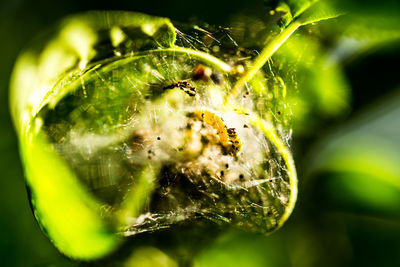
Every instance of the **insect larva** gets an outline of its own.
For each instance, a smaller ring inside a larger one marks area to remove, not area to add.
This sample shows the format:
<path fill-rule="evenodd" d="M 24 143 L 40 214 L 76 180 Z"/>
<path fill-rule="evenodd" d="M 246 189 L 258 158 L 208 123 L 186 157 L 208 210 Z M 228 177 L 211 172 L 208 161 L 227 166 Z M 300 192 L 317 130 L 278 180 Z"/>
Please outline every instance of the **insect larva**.
<path fill-rule="evenodd" d="M 195 87 L 190 84 L 186 81 L 179 81 L 179 82 L 172 84 L 163 88 L 165 90 L 170 89 L 179 88 L 189 95 L 190 96 L 195 96 L 197 92 L 196 91 Z"/>
<path fill-rule="evenodd" d="M 239 137 L 236 132 L 235 128 L 229 128 L 224 124 L 223 119 L 214 113 L 210 111 L 206 110 L 202 110 L 200 111 L 198 110 L 193 113 L 196 118 L 211 126 L 215 129 L 220 140 L 222 145 L 230 152 L 236 156 L 241 150 L 242 145 Z"/>

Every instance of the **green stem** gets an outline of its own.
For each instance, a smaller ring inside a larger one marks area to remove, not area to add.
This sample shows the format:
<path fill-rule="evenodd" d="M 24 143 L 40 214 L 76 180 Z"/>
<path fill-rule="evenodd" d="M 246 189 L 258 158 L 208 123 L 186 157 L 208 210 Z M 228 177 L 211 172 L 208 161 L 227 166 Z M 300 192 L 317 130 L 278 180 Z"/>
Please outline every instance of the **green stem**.
<path fill-rule="evenodd" d="M 248 81 L 252 79 L 255 74 L 259 71 L 277 50 L 290 36 L 294 32 L 295 32 L 297 28 L 301 26 L 301 23 L 296 21 L 289 24 L 287 28 L 282 31 L 265 46 L 261 52 L 256 58 L 252 66 L 239 80 L 235 85 L 231 91 L 231 97 L 235 97 L 239 92 L 243 85 Z"/>

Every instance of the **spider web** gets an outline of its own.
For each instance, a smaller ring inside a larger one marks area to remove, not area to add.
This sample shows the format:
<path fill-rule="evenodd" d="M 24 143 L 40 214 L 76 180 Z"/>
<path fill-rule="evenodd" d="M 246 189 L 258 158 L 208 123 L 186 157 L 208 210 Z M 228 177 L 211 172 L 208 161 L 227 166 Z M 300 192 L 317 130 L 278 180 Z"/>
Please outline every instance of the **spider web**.
<path fill-rule="evenodd" d="M 137 53 L 122 44 L 135 41 L 128 38 L 116 46 L 99 47 L 102 55 L 106 49 L 112 51 L 111 59 L 99 60 L 74 76 L 68 76 L 62 84 L 72 84 L 77 81 L 77 85 L 52 108 L 45 106 L 38 115 L 44 120 L 43 128 L 56 150 L 60 153 L 82 183 L 103 204 L 104 218 L 119 223 L 122 234 L 127 236 L 165 228 L 190 220 L 207 220 L 220 224 L 230 224 L 249 230 L 261 232 L 270 232 L 276 229 L 288 206 L 291 190 L 288 167 L 281 153 L 276 146 L 246 114 L 234 109 L 228 110 L 222 108 L 224 99 L 240 76 L 240 67 L 248 68 L 257 51 L 241 48 L 232 36 L 230 28 L 199 25 L 185 25 L 176 29 L 177 37 L 176 45 L 210 54 L 224 61 L 235 69 L 236 73 L 224 73 L 205 60 L 187 53 L 159 50 Z M 287 147 L 290 141 L 291 110 L 282 92 L 286 90 L 284 82 L 279 76 L 273 62 L 269 61 L 265 69 L 256 76 L 233 101 L 256 114 L 273 127 Z M 227 129 L 233 129 L 236 135 L 224 143 L 222 139 Z M 237 154 L 229 146 L 235 141 L 241 144 Z M 205 114 L 209 114 L 210 119 L 204 119 Z"/>

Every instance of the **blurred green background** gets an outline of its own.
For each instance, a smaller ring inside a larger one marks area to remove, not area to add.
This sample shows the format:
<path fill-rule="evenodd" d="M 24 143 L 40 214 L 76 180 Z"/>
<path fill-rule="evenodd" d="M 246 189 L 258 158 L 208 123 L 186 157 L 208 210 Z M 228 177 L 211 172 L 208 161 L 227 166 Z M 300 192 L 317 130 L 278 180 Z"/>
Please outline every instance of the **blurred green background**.
<path fill-rule="evenodd" d="M 320 51 L 327 62 L 333 58 L 343 72 L 349 99 L 338 112 L 328 112 L 338 106 L 340 102 L 329 97 L 319 99 L 310 92 L 310 105 L 317 106 L 313 101 L 324 107 L 307 110 L 304 120 L 295 125 L 293 136 L 293 149 L 299 177 L 299 199 L 292 216 L 282 229 L 267 237 L 261 235 L 230 231 L 224 234 L 198 254 L 195 261 L 199 266 L 400 266 L 400 81 L 399 77 L 400 47 L 400 4 L 396 1 L 356 1 L 349 1 L 349 9 L 354 11 L 345 18 L 330 22 L 323 22 L 316 30 L 311 26 L 302 32 L 309 30 L 320 37 L 318 49 L 314 48 L 305 54 L 306 59 Z M 0 187 L 0 257 L 2 266 L 75 266 L 84 264 L 72 262 L 58 253 L 41 231 L 31 212 L 26 192 L 16 137 L 12 127 L 8 107 L 8 84 L 14 62 L 21 49 L 41 31 L 66 15 L 91 9 L 113 9 L 137 11 L 170 18 L 179 22 L 202 21 L 217 25 L 234 24 L 253 17 L 262 17 L 263 1 L 213 0 L 192 1 L 97 1 L 93 3 L 75 0 L 51 1 L 3 0 L 0 4 L 0 71 L 0 162 L 1 166 Z M 317 90 L 325 90 L 330 83 L 335 93 L 335 80 L 329 80 L 330 75 L 323 71 L 325 62 L 314 61 L 309 64 L 318 64 L 306 71 Z"/>

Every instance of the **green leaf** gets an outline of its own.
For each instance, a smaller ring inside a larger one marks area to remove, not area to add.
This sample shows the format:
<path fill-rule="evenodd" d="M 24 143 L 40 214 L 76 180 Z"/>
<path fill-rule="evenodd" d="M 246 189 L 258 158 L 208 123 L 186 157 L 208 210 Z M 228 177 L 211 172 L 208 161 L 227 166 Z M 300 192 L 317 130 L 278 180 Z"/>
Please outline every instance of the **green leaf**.
<path fill-rule="evenodd" d="M 21 141 L 21 153 L 26 173 L 27 184 L 30 194 L 32 206 L 36 217 L 41 226 L 55 246 L 64 254 L 74 259 L 87 260 L 95 259 L 103 256 L 116 248 L 119 242 L 119 240 L 101 216 L 101 205 L 89 194 L 83 188 L 73 173 L 62 158 L 56 153 L 43 135 L 38 135 L 31 139 L 28 136 Z"/>
<path fill-rule="evenodd" d="M 272 6 L 276 12 L 282 13 L 281 21 L 283 26 L 285 27 L 293 21 L 298 21 L 302 25 L 310 24 L 311 23 L 336 17 L 343 13 L 338 10 L 332 5 L 332 1 L 316 0 L 292 0 L 270 1 L 266 1 L 267 6 Z M 269 2 L 278 2 L 271 5 Z"/>
<path fill-rule="evenodd" d="M 335 18 L 344 14 L 343 10 L 342 10 L 338 8 L 329 1 L 320 0 L 318 1 L 313 1 L 307 7 L 302 9 L 300 14 L 299 12 L 298 16 L 298 20 L 302 25 L 306 25 L 308 24 L 330 19 Z"/>
<path fill-rule="evenodd" d="M 322 141 L 315 149 L 310 164 L 309 173 L 323 178 L 328 172 L 330 178 L 326 186 L 319 188 L 341 208 L 361 212 L 367 212 L 374 216 L 388 216 L 396 218 L 400 218 L 400 177 L 400 168 L 398 163 L 400 159 L 400 143 L 398 138 L 400 111 L 399 106 L 400 98 L 398 94 L 389 101 L 385 102 L 341 128 L 331 136 Z"/>
<path fill-rule="evenodd" d="M 343 39 L 352 40 L 358 43 L 359 45 L 353 56 L 357 56 L 357 52 L 363 53 L 370 49 L 374 49 L 378 46 L 383 45 L 400 40 L 400 22 L 400 18 L 398 15 L 391 12 L 383 13 L 359 10 L 358 12 L 354 11 L 354 12 L 336 19 L 334 24 L 325 23 L 321 28 L 328 36 L 333 36 L 339 40 L 340 43 Z"/>
<path fill-rule="evenodd" d="M 34 119 L 41 108 L 51 101 L 55 104 L 64 95 L 72 90 L 76 78 L 85 75 L 81 72 L 87 67 L 110 57 L 109 52 L 125 53 L 126 51 L 133 52 L 154 48 L 171 48 L 175 41 L 175 29 L 168 19 L 149 16 L 144 14 L 127 12 L 105 12 L 97 11 L 70 17 L 62 21 L 52 34 L 23 52 L 17 60 L 11 81 L 10 107 L 20 143 L 20 149 L 24 164 L 27 182 L 35 215 L 44 230 L 57 248 L 67 256 L 82 260 L 89 260 L 101 257 L 115 249 L 119 241 L 112 227 L 108 224 L 101 204 L 93 195 L 86 191 L 66 162 L 57 153 L 48 139 L 40 130 L 42 123 L 41 119 Z M 57 82 L 66 76 L 70 78 L 66 83 L 58 86 L 64 90 L 57 90 Z M 102 49 L 97 49 L 100 44 Z M 69 71 L 76 68 L 75 72 Z M 102 50 L 104 54 L 97 52 Z M 95 70 L 96 66 L 90 69 Z"/>

